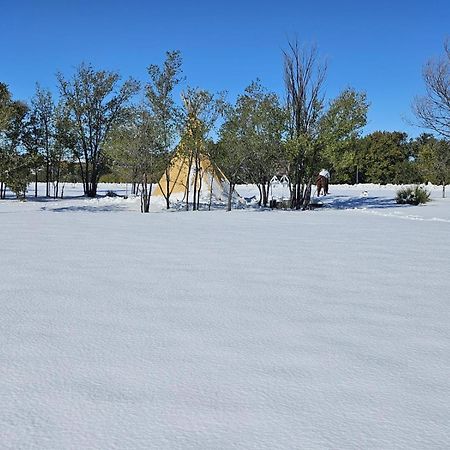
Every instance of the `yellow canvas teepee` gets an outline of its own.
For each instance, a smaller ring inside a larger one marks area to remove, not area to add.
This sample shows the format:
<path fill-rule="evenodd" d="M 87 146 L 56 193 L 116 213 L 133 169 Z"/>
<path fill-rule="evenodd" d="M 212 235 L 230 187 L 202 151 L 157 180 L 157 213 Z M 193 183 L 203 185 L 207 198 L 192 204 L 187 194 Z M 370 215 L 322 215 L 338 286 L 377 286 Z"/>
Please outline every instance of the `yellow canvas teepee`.
<path fill-rule="evenodd" d="M 224 202 L 228 200 L 229 182 L 219 168 L 214 165 L 202 150 L 205 148 L 205 129 L 204 122 L 199 119 L 199 106 L 186 94 L 183 99 L 188 114 L 185 129 L 181 141 L 175 154 L 160 180 L 154 194 L 164 196 L 167 200 L 169 196 L 171 201 L 182 201 L 188 204 L 192 202 L 195 209 L 201 203 Z M 233 199 L 239 199 L 238 195 L 233 192 Z"/>
<path fill-rule="evenodd" d="M 185 155 L 181 152 L 177 152 L 170 163 L 169 170 L 163 174 L 155 190 L 154 195 L 164 195 L 166 198 L 169 191 L 171 201 L 186 201 L 186 194 L 189 190 L 189 201 L 191 201 L 194 190 L 195 183 L 200 194 L 199 198 L 205 202 L 214 201 L 225 202 L 228 196 L 229 184 L 225 176 L 220 169 L 213 165 L 207 156 L 201 156 L 199 163 L 199 169 L 197 172 L 195 162 L 192 161 L 192 156 Z"/>

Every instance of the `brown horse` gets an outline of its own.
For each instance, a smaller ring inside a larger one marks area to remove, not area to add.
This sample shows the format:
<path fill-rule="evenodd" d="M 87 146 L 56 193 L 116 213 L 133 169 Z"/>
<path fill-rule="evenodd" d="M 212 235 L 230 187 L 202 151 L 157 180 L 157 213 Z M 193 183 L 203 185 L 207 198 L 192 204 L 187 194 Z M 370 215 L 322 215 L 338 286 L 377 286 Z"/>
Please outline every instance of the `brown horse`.
<path fill-rule="evenodd" d="M 320 175 L 319 175 L 316 180 L 317 196 L 320 196 L 322 189 L 323 191 L 323 195 L 327 195 L 328 193 L 328 178 L 324 176 Z"/>

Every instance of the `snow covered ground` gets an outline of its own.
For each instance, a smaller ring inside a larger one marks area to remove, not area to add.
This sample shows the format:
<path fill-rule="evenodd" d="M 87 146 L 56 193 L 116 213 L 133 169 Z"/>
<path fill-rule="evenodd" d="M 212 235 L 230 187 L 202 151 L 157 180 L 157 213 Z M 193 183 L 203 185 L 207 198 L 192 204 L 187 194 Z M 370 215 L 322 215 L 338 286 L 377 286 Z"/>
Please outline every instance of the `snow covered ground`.
<path fill-rule="evenodd" d="M 323 208 L 309 212 L 247 209 L 164 213 L 161 202 L 153 202 L 154 214 L 138 214 L 138 200 L 117 198 L 78 199 L 79 187 L 66 186 L 64 201 L 22 201 L 0 201 L 0 447 L 15 449 L 129 449 L 329 448 L 335 449 L 388 448 L 419 449 L 450 448 L 450 199 L 440 199 L 440 188 L 433 188 L 433 202 L 425 206 L 399 206 L 394 203 L 395 186 L 332 186 Z M 253 186 L 242 186 L 238 191 L 247 198 L 255 193 Z M 102 193 L 111 188 L 125 194 L 126 186 L 101 186 Z"/>

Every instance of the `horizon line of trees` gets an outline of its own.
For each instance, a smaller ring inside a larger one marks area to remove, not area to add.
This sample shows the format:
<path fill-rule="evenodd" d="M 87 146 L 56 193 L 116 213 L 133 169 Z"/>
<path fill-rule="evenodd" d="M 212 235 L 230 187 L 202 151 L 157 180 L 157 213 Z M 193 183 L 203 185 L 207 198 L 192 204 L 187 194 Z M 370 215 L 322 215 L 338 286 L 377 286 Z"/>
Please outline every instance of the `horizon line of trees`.
<path fill-rule="evenodd" d="M 163 64 L 148 66 L 148 80 L 144 85 L 131 78 L 123 81 L 118 73 L 96 69 L 90 64 L 81 64 L 70 78 L 58 73 L 59 100 L 55 100 L 49 90 L 36 85 L 36 91 L 29 104 L 14 99 L 6 84 L 0 82 L 0 199 L 4 198 L 7 187 L 20 198 L 24 198 L 29 184 L 34 181 L 34 196 L 38 195 L 37 182 L 45 182 L 45 197 L 63 197 L 65 182 L 81 181 L 86 197 L 96 197 L 99 180 L 133 182 L 134 193 L 140 192 L 142 212 L 149 212 L 153 186 L 163 180 L 164 186 L 160 186 L 167 205 L 170 209 L 171 163 L 176 152 L 188 160 L 188 172 L 193 175 L 194 185 L 185 187 L 186 208 L 199 209 L 203 177 L 202 160 L 205 156 L 226 175 L 229 183 L 229 195 L 227 209 L 231 210 L 234 187 L 239 183 L 255 183 L 260 191 L 259 204 L 265 206 L 269 203 L 269 184 L 273 175 L 287 174 L 291 182 L 291 208 L 308 209 L 316 176 L 321 167 L 327 167 L 336 183 L 400 183 L 429 182 L 442 185 L 445 197 L 445 186 L 450 180 L 450 53 L 448 43 L 444 44 L 444 56 L 437 60 L 430 60 L 422 70 L 427 94 L 414 100 L 413 111 L 422 127 L 431 131 L 411 140 L 404 132 L 376 131 L 362 137 L 369 106 L 366 94 L 347 86 L 336 98 L 326 102 L 324 93 L 328 65 L 320 58 L 316 47 L 303 45 L 293 39 L 283 52 L 286 101 L 264 88 L 258 78 L 250 84 L 233 104 L 226 102 L 226 92 L 213 93 L 189 86 L 181 90 L 181 102 L 177 102 L 175 94 L 185 81 L 182 71 L 182 58 L 179 51 L 169 51 Z M 143 100 L 134 101 L 138 93 L 143 93 Z"/>

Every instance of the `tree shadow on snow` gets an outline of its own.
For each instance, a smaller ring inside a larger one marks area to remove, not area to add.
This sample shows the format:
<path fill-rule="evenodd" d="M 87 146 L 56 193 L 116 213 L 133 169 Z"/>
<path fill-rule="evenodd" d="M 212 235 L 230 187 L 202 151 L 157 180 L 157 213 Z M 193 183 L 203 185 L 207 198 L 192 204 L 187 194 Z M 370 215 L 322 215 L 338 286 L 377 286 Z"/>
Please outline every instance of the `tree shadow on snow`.
<path fill-rule="evenodd" d="M 47 197 L 42 196 L 40 197 L 28 197 L 27 195 L 26 202 L 45 203 L 58 202 L 72 200 L 76 200 L 86 198 L 85 196 L 81 195 L 75 195 L 71 196 L 69 195 L 67 196 L 62 197 L 64 198 L 57 197 L 59 198 Z"/>
<path fill-rule="evenodd" d="M 128 211 L 127 207 L 120 205 L 76 205 L 78 206 L 71 205 L 73 206 L 58 207 L 56 208 L 42 207 L 41 210 L 52 212 L 60 213 L 69 212 L 87 212 L 91 213 L 110 212 L 119 212 Z"/>
<path fill-rule="evenodd" d="M 401 208 L 406 207 L 410 205 L 400 205 L 396 203 L 395 199 L 383 197 L 350 197 L 342 195 L 337 195 L 330 198 L 322 197 L 318 200 L 323 202 L 323 206 L 327 208 L 338 209 L 378 209 Z"/>

